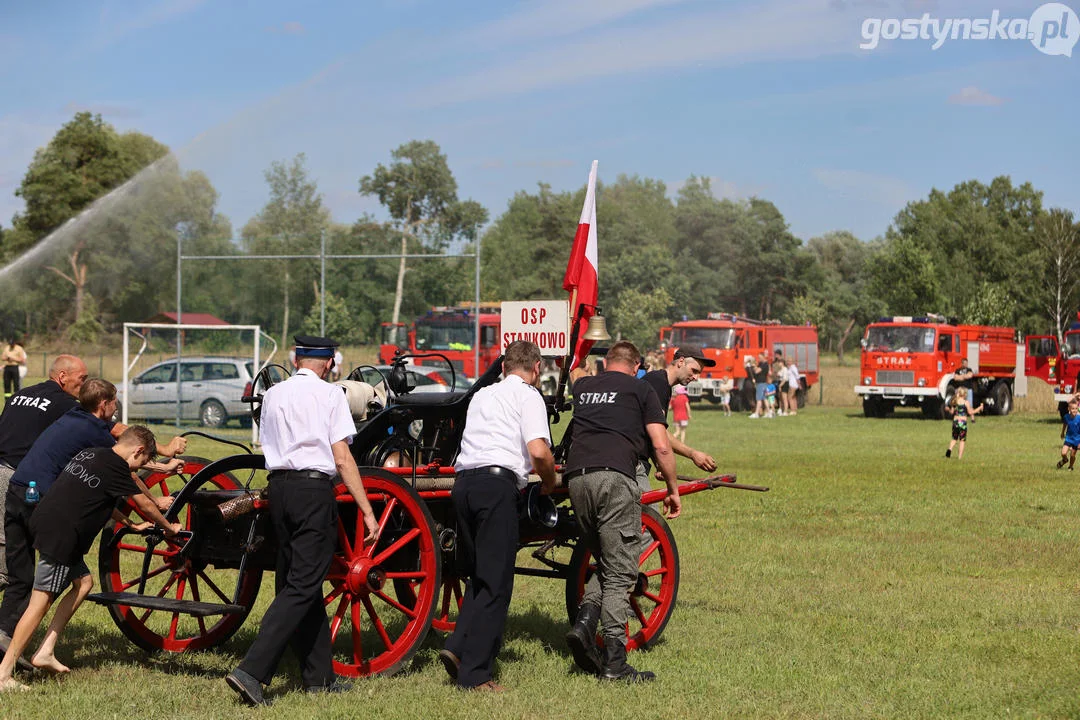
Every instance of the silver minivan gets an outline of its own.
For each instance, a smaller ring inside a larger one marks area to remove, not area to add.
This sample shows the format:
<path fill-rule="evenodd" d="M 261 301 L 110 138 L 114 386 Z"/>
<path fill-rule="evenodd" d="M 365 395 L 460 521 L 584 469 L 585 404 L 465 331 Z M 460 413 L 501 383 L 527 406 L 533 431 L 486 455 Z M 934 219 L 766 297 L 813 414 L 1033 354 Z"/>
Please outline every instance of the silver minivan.
<path fill-rule="evenodd" d="M 177 359 L 167 360 L 158 363 L 131 379 L 128 406 L 129 419 L 164 420 L 175 418 L 177 413 L 177 399 L 180 395 L 181 419 L 198 420 L 201 425 L 209 427 L 221 427 L 231 419 L 237 419 L 243 427 L 250 427 L 250 405 L 240 402 L 243 395 L 250 394 L 254 368 L 251 358 L 209 357 L 182 357 L 179 362 L 181 382 L 176 381 Z M 284 378 L 279 368 L 271 366 L 271 372 L 282 377 L 275 377 L 275 382 Z"/>

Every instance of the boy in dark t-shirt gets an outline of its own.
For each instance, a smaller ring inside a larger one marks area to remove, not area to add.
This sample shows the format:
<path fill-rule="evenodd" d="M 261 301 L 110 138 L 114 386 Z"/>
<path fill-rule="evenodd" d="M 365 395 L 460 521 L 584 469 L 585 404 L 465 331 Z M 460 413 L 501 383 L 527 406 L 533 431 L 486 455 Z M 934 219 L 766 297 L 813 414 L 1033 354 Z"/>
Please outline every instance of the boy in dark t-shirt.
<path fill-rule="evenodd" d="M 147 463 L 154 455 L 156 444 L 153 433 L 145 427 L 131 426 L 123 433 L 112 448 L 91 448 L 78 452 L 57 479 L 48 495 L 40 503 L 31 520 L 36 539 L 35 546 L 41 555 L 36 571 L 30 603 L 17 625 L 9 647 L 0 665 L 0 692 L 27 688 L 12 677 L 15 663 L 58 595 L 69 585 L 74 586 L 59 605 L 40 647 L 31 659 L 33 666 L 55 673 L 64 673 L 70 670 L 54 656 L 55 645 L 66 624 L 93 587 L 93 581 L 83 558 L 97 535 L 113 513 L 118 499 L 130 496 L 140 512 L 165 529 L 166 536 L 173 537 L 181 528 L 180 524 L 169 523 L 161 514 L 154 500 L 140 491 L 130 474 Z"/>

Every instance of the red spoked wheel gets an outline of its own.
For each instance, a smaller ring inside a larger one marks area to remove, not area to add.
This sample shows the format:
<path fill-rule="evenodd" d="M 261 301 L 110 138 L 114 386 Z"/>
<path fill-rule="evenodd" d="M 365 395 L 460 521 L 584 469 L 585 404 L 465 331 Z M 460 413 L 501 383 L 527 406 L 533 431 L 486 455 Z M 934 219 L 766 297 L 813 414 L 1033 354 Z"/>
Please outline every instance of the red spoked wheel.
<path fill-rule="evenodd" d="M 338 499 L 338 548 L 326 579 L 325 602 L 329 614 L 335 673 L 347 676 L 391 675 L 404 667 L 423 642 L 431 626 L 441 581 L 441 552 L 435 540 L 433 520 L 424 502 L 414 490 L 390 473 L 374 468 L 361 468 L 362 481 L 379 525 L 379 534 L 374 544 L 364 545 L 362 517 L 345 485 L 339 483 L 334 489 Z M 398 596 L 402 587 L 409 588 L 412 602 L 403 602 Z"/>
<path fill-rule="evenodd" d="M 453 632 L 456 624 L 456 620 L 462 604 L 465 590 L 466 578 L 455 575 L 444 577 L 440 591 L 439 600 L 431 626 L 437 631 L 449 634 Z"/>
<path fill-rule="evenodd" d="M 463 600 L 467 579 L 450 573 L 444 567 L 442 582 L 436 597 L 436 606 L 431 625 L 433 629 L 439 632 L 448 634 L 453 633 Z M 395 590 L 398 600 L 407 607 L 413 607 L 416 601 L 417 593 L 412 582 L 396 581 Z"/>
<path fill-rule="evenodd" d="M 627 625 L 627 650 L 645 649 L 658 640 L 670 618 L 676 603 L 679 580 L 679 559 L 675 539 L 665 519 L 653 507 L 643 506 L 642 512 L 643 548 L 640 556 L 638 580 L 630 598 L 631 617 Z M 574 550 L 570 563 L 570 572 L 566 586 L 566 608 L 571 623 L 575 620 L 578 607 L 587 581 L 596 571 L 596 565 L 588 548 L 580 540 Z"/>
<path fill-rule="evenodd" d="M 144 594 L 173 599 L 233 605 L 233 595 L 239 579 L 240 591 L 237 604 L 247 608 L 244 612 L 205 617 L 196 617 L 180 613 L 119 605 L 107 606 L 114 623 L 129 640 L 145 650 L 177 652 L 202 650 L 222 644 L 239 629 L 253 606 L 259 591 L 262 575 L 260 569 L 246 569 L 242 577 L 237 569 L 220 569 L 181 554 L 179 545 L 166 539 L 155 548 L 147 573 Z M 102 541 L 99 555 L 99 576 L 102 589 L 107 592 L 138 592 L 146 544 L 140 535 L 127 534 L 113 547 Z M 153 495 L 172 496 L 190 478 L 211 462 L 203 458 L 185 457 L 181 476 L 166 476 L 153 472 L 143 480 Z M 231 473 L 221 473 L 205 479 L 201 484 L 209 489 L 240 490 L 242 486 Z M 191 505 L 186 504 L 178 513 L 177 520 L 186 529 L 192 529 Z M 135 521 L 143 519 L 129 500 L 119 510 Z M 107 529 L 104 537 L 110 537 L 118 525 Z"/>

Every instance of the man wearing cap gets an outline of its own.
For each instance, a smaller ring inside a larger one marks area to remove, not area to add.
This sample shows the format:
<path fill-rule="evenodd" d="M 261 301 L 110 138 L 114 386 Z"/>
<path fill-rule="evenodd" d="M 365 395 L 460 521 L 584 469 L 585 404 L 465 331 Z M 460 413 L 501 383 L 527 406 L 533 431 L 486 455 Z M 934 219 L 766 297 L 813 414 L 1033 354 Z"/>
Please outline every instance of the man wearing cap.
<path fill-rule="evenodd" d="M 349 446 L 356 431 L 343 391 L 324 381 L 333 366 L 336 342 L 321 337 L 295 336 L 297 373 L 267 390 L 261 405 L 261 436 L 269 480 L 270 513 L 279 547 L 275 580 L 277 594 L 262 620 L 259 633 L 239 667 L 227 676 L 226 683 L 249 705 L 265 705 L 261 687 L 270 683 L 286 646 L 291 646 L 298 659 L 307 693 L 342 692 L 352 687 L 335 679 L 331 662 L 331 638 L 321 590 L 335 549 L 337 510 L 333 489 L 335 476 L 340 476 L 362 514 L 366 532 L 365 543 L 375 542 L 378 526 Z"/>
<path fill-rule="evenodd" d="M 538 388 L 543 360 L 538 347 L 529 341 L 515 341 L 508 346 L 503 358 L 503 381 L 477 391 L 469 404 L 459 455 L 455 464 L 456 478 L 452 492 L 464 575 L 469 577 L 456 627 L 439 656 L 449 674 L 461 688 L 497 692 L 505 689 L 492 680 L 492 667 L 500 646 L 513 587 L 515 558 L 518 547 L 518 503 L 531 469 L 541 475 L 541 493 L 550 494 L 556 483 L 546 407 Z"/>
<path fill-rule="evenodd" d="M 665 368 L 647 373 L 643 379 L 650 384 L 656 393 L 665 414 L 670 403 L 673 388 L 677 385 L 685 386 L 699 377 L 704 367 L 712 367 L 716 365 L 715 360 L 706 357 L 699 346 L 685 345 L 676 349 L 671 363 Z M 707 472 L 715 471 L 717 464 L 713 457 L 701 451 L 693 449 L 673 436 L 669 430 L 668 438 L 673 452 L 689 459 L 700 469 Z M 638 467 L 637 479 L 642 491 L 646 492 L 651 489 L 648 478 L 649 468 L 648 455 L 642 457 Z"/>
<path fill-rule="evenodd" d="M 641 529 L 641 489 L 635 477 L 638 459 L 648 453 L 649 444 L 668 490 L 663 502 L 670 520 L 678 516 L 681 510 L 674 460 L 665 423 L 666 414 L 650 384 L 634 378 L 641 356 L 632 342 L 616 342 L 606 354 L 606 371 L 594 377 L 582 377 L 573 385 L 574 420 L 570 450 L 564 475 L 581 538 L 596 559 L 598 571 L 586 586 L 575 623 L 566 638 L 577 664 L 584 669 L 599 668 L 599 676 L 605 680 L 648 681 L 656 676 L 650 672 L 639 672 L 626 662 L 626 623 L 630 615 L 630 594 L 637 580 Z M 596 625 L 593 613 L 598 614 L 604 639 L 604 659 L 599 658 L 594 641 Z"/>

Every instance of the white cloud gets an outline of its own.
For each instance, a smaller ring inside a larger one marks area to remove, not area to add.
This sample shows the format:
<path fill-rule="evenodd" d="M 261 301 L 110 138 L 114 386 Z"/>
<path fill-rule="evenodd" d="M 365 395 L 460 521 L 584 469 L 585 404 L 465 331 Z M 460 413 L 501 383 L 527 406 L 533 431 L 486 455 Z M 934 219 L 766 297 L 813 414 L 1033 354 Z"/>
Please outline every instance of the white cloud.
<path fill-rule="evenodd" d="M 124 103 L 105 102 L 85 104 L 71 101 L 61 111 L 68 115 L 85 111 L 102 115 L 105 119 L 112 118 L 130 119 L 139 117 L 143 114 L 139 109 Z"/>
<path fill-rule="evenodd" d="M 730 66 L 748 62 L 802 59 L 856 51 L 858 37 L 846 23 L 838 21 L 836 12 L 824 5 L 812 6 L 788 0 L 733 10 L 727 7 L 672 20 L 635 27 L 618 28 L 559 45 L 548 43 L 539 49 L 499 63 L 487 62 L 482 70 L 441 81 L 416 93 L 415 104 L 425 106 L 468 102 L 484 97 L 518 93 L 604 77 L 697 65 Z"/>
<path fill-rule="evenodd" d="M 872 203 L 887 206 L 891 208 L 901 207 L 914 197 L 914 191 L 902 180 L 895 177 L 856 170 L 820 168 L 813 170 L 814 177 L 829 190 L 845 199 Z"/>
<path fill-rule="evenodd" d="M 100 18 L 100 33 L 95 45 L 100 49 L 119 41 L 126 35 L 160 25 L 193 11 L 205 4 L 206 0 L 161 0 L 150 5 L 139 4 L 137 10 L 116 12 L 107 4 L 103 6 Z M 113 21 L 113 16 L 122 16 L 119 20 Z"/>
<path fill-rule="evenodd" d="M 302 23 L 295 21 L 288 21 L 278 25 L 268 26 L 266 29 L 267 32 L 291 35 L 301 35 L 306 33 L 306 28 Z"/>
<path fill-rule="evenodd" d="M 766 186 L 757 184 L 739 183 L 716 176 L 707 176 L 712 194 L 716 199 L 741 200 L 756 196 L 761 196 L 766 189 Z M 670 195 L 675 196 L 686 184 L 687 180 L 681 180 L 674 183 L 667 183 Z"/>
<path fill-rule="evenodd" d="M 517 160 L 513 164 L 515 168 L 527 168 L 550 169 L 573 167 L 577 166 L 579 162 L 569 159 L 553 159 L 549 160 Z"/>
<path fill-rule="evenodd" d="M 991 94 L 975 86 L 968 86 L 963 88 L 958 92 L 949 96 L 948 100 L 949 104 L 976 106 L 1002 106 L 1007 100 Z"/>
<path fill-rule="evenodd" d="M 467 43 L 507 44 L 525 39 L 566 36 L 657 7 L 682 3 L 688 0 L 555 0 L 547 2 L 525 2 L 525 10 L 494 21 L 468 34 Z"/>

